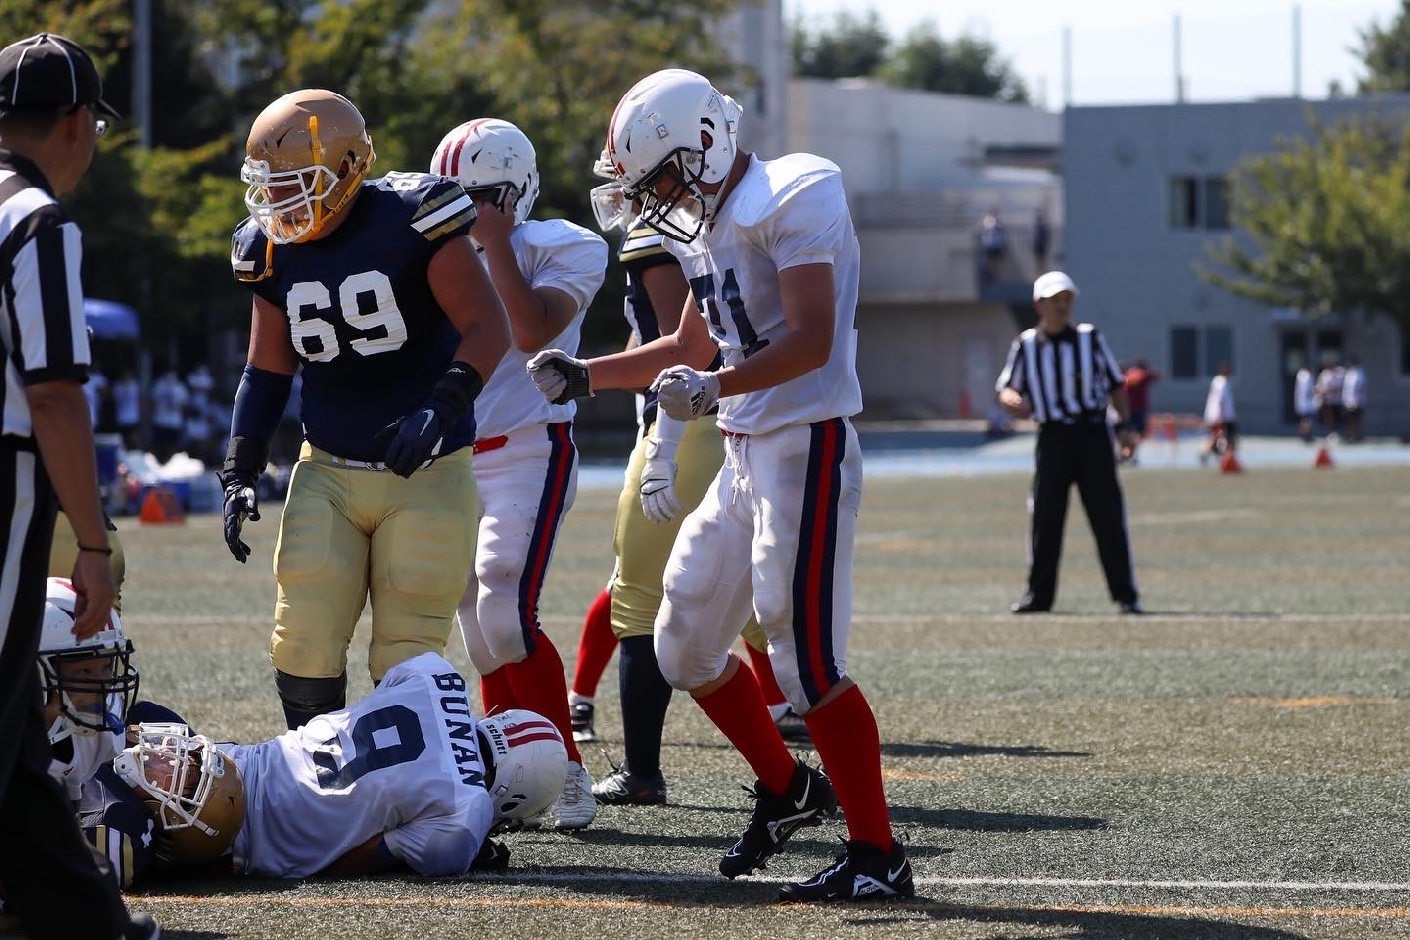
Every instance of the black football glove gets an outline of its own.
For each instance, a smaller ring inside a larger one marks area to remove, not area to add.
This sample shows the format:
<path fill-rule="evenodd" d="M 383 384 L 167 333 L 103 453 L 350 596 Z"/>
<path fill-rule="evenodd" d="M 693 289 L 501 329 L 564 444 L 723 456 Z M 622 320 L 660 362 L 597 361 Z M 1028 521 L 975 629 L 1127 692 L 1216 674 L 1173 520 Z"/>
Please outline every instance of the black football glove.
<path fill-rule="evenodd" d="M 386 425 L 373 439 L 378 442 L 389 442 L 383 463 L 398 476 L 406 478 L 440 454 L 446 434 L 458 418 L 447 405 L 430 400 L 425 406 L 401 419 Z"/>
<path fill-rule="evenodd" d="M 239 474 L 221 474 L 221 481 L 224 487 L 224 538 L 230 551 L 237 561 L 245 563 L 251 552 L 249 546 L 240 539 L 244 520 L 256 521 L 260 519 L 256 484 L 254 478 Z"/>
<path fill-rule="evenodd" d="M 478 372 L 469 363 L 454 361 L 434 387 L 430 396 L 420 409 L 386 426 L 374 436 L 374 441 L 388 443 L 384 464 L 396 474 L 405 478 L 440 455 L 446 436 L 471 406 L 484 384 Z"/>

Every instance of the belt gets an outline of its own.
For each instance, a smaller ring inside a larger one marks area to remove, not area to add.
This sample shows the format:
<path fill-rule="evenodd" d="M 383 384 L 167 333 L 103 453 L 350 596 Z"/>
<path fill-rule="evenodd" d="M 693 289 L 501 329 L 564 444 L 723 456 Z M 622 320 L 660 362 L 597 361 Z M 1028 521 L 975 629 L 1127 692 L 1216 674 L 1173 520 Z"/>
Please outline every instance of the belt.
<path fill-rule="evenodd" d="M 475 440 L 472 446 L 472 453 L 475 455 L 499 449 L 505 446 L 508 442 L 508 435 L 501 435 L 499 436 Z"/>
<path fill-rule="evenodd" d="M 345 458 L 329 454 L 329 461 L 332 465 L 345 468 L 356 469 L 362 469 L 378 471 L 388 470 L 388 468 L 384 462 L 375 462 L 358 460 Z"/>
<path fill-rule="evenodd" d="M 742 439 L 750 437 L 750 434 L 743 432 L 735 432 L 723 429 L 720 430 L 721 435 L 728 438 L 738 439 Z"/>

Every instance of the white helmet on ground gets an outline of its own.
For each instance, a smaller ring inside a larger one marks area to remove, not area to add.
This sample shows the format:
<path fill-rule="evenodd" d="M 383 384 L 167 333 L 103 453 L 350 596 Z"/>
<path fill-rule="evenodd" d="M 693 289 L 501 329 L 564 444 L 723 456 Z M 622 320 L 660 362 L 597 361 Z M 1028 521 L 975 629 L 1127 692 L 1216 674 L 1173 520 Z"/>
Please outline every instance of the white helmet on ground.
<path fill-rule="evenodd" d="M 429 172 L 455 179 L 468 192 L 492 190 L 491 199 L 503 212 L 509 194 L 515 195 L 514 216 L 516 225 L 525 222 L 541 189 L 534 147 L 525 134 L 511 122 L 493 118 L 481 118 L 461 124 L 446 134 L 433 153 Z"/>
<path fill-rule="evenodd" d="M 523 820 L 539 815 L 555 801 L 563 790 L 568 764 L 566 749 L 561 734 L 553 723 L 538 713 L 523 709 L 510 709 L 479 720 L 478 727 L 483 736 L 487 775 L 487 788 L 494 802 L 495 822 Z"/>
<path fill-rule="evenodd" d="M 729 174 L 737 152 L 737 127 L 742 108 L 732 99 L 720 93 L 703 75 L 683 69 L 663 69 L 642 79 L 622 97 L 609 124 L 608 156 L 629 198 L 642 200 L 642 219 L 666 237 L 691 242 L 715 212 L 719 191 L 706 195 L 699 186 L 721 184 Z"/>
<path fill-rule="evenodd" d="M 139 688 L 139 673 L 129 660 L 134 649 L 116 613 L 111 613 L 108 622 L 93 636 L 80 640 L 73 635 L 77 595 L 71 583 L 63 578 L 48 578 L 38 661 L 42 686 L 46 697 L 58 695 L 59 713 L 49 730 L 49 741 L 53 744 L 71 735 L 92 736 L 108 732 L 123 732 L 125 715 Z"/>

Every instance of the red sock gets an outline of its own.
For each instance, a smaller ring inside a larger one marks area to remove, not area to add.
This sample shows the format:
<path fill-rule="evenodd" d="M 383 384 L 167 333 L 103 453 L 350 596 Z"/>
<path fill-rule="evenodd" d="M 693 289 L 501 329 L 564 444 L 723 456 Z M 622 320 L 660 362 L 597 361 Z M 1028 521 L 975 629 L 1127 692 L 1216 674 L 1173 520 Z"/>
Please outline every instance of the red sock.
<path fill-rule="evenodd" d="M 481 676 L 480 682 L 484 716 L 488 717 L 502 711 L 518 707 L 510 682 L 507 668 L 502 667 L 489 674 Z"/>
<path fill-rule="evenodd" d="M 605 588 L 597 597 L 587 612 L 582 626 L 571 691 L 586 698 L 593 698 L 602 676 L 617 645 L 617 639 L 611 628 L 611 592 Z"/>
<path fill-rule="evenodd" d="M 734 676 L 723 686 L 706 696 L 696 699 L 697 703 L 747 761 L 764 787 L 774 794 L 784 793 L 792 782 L 796 761 L 781 738 L 769 714 L 753 672 L 743 667 L 742 661 Z"/>
<path fill-rule="evenodd" d="M 778 684 L 767 652 L 758 650 L 746 641 L 745 646 L 748 652 L 750 663 L 756 678 L 766 705 L 770 706 L 786 703 L 786 698 Z"/>
<path fill-rule="evenodd" d="M 854 685 L 831 702 L 808 713 L 804 719 L 845 816 L 850 838 L 888 851 L 894 845 L 887 802 L 882 783 L 879 733 L 874 714 L 860 689 Z"/>
<path fill-rule="evenodd" d="M 581 755 L 572 737 L 566 684 L 562 660 L 556 647 L 541 629 L 534 633 L 534 651 L 522 661 L 506 665 L 500 671 L 509 673 L 509 681 L 519 706 L 541 714 L 555 725 L 563 737 L 569 760 L 582 763 Z"/>

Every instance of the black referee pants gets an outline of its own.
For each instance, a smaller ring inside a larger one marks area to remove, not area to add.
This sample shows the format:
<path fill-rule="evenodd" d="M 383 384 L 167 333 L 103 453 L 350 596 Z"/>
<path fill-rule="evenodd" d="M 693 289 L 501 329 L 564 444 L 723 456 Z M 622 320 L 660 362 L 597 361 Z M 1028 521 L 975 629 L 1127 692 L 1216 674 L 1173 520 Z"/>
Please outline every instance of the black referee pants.
<path fill-rule="evenodd" d="M 0 890 L 7 912 L 19 918 L 30 940 L 122 937 L 130 921 L 107 863 L 87 844 L 63 787 L 48 774 L 51 755 L 44 723 L 37 660 L 44 605 L 46 575 L 56 507 L 48 478 L 35 452 L 0 443 L 0 568 L 6 576 L 0 580 L 0 755 Z"/>
<path fill-rule="evenodd" d="M 1136 603 L 1138 596 L 1126 522 L 1124 499 L 1117 475 L 1114 443 L 1106 423 L 1070 424 L 1050 423 L 1042 425 L 1037 436 L 1035 473 L 1031 494 L 1030 566 L 1028 590 L 1036 606 L 1050 607 L 1056 596 L 1058 574 L 1070 488 L 1076 483 L 1094 537 L 1111 596 L 1118 603 Z"/>

